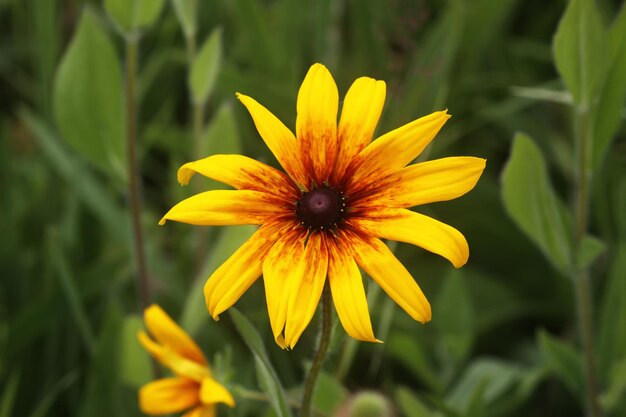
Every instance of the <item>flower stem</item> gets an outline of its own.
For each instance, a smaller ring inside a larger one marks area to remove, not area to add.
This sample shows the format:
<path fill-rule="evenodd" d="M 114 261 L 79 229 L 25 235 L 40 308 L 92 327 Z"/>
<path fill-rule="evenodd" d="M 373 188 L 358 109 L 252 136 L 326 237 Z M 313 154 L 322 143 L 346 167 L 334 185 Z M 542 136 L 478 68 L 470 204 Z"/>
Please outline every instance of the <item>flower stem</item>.
<path fill-rule="evenodd" d="M 327 283 L 323 291 L 322 298 L 322 317 L 321 328 L 318 347 L 314 357 L 305 382 L 301 408 L 300 417 L 309 417 L 311 414 L 312 399 L 317 379 L 328 350 L 330 342 L 332 325 L 331 296 L 329 288 Z"/>
<path fill-rule="evenodd" d="M 592 316 L 593 310 L 588 267 L 579 265 L 575 262 L 573 277 L 576 293 L 580 337 L 583 351 L 587 416 L 592 417 L 597 417 L 601 415 L 598 401 L 593 344 Z M 575 222 L 574 231 L 574 258 L 576 262 L 579 255 L 583 240 L 587 234 L 590 178 L 591 176 L 589 158 L 589 113 L 586 105 L 580 105 L 577 109 L 576 127 L 577 135 L 576 147 L 577 151 L 578 167 L 576 175 L 576 191 L 574 205 Z"/>
<path fill-rule="evenodd" d="M 128 152 L 128 189 L 131 213 L 132 232 L 135 260 L 137 271 L 137 285 L 141 310 L 149 306 L 150 295 L 146 261 L 144 251 L 143 232 L 141 222 L 141 205 L 140 174 L 138 165 L 137 146 L 137 104 L 136 89 L 138 50 L 139 38 L 134 36 L 127 36 L 125 41 L 126 45 L 126 87 L 125 91 L 126 109 L 127 146 Z"/>

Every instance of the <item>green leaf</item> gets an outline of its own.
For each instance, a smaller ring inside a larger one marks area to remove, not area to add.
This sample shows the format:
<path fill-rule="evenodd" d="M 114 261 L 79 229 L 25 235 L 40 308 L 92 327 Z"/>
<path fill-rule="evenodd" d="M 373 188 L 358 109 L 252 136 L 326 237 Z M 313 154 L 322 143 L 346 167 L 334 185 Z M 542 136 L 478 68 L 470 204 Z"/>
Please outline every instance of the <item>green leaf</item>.
<path fill-rule="evenodd" d="M 601 371 L 607 375 L 615 363 L 626 358 L 626 332 L 619 330 L 626 328 L 626 281 L 624 273 L 626 269 L 626 241 L 621 241 L 616 246 L 612 262 L 607 273 L 603 296 L 599 305 L 598 357 Z"/>
<path fill-rule="evenodd" d="M 205 140 L 203 152 L 204 155 L 223 154 L 241 154 L 243 150 L 237 126 L 237 121 L 234 114 L 232 102 L 228 101 L 222 104 L 214 115 L 205 132 Z"/>
<path fill-rule="evenodd" d="M 626 356 L 621 362 L 615 363 L 611 370 L 609 387 L 605 393 L 601 394 L 599 399 L 602 407 L 606 413 L 612 413 L 615 415 L 623 415 L 626 410 Z"/>
<path fill-rule="evenodd" d="M 576 258 L 577 266 L 582 269 L 588 268 L 593 262 L 595 262 L 600 255 L 605 252 L 606 246 L 604 242 L 597 238 L 590 235 L 584 237 L 578 250 Z"/>
<path fill-rule="evenodd" d="M 208 36 L 199 52 L 194 59 L 189 76 L 188 82 L 194 103 L 202 104 L 206 103 L 214 87 L 221 66 L 222 56 L 222 30 L 218 27 Z"/>
<path fill-rule="evenodd" d="M 108 232 L 120 242 L 128 244 L 128 232 L 129 228 L 128 217 L 120 208 L 114 204 L 114 200 L 111 196 L 96 179 L 91 172 L 63 147 L 52 131 L 50 126 L 46 125 L 42 120 L 25 108 L 21 108 L 18 112 L 21 121 L 30 129 L 42 152 L 53 168 L 68 184 L 72 184 L 75 191 L 81 200 L 103 224 Z M 75 180 L 80 177 L 80 181 Z"/>
<path fill-rule="evenodd" d="M 407 417 L 433 417 L 433 412 L 426 407 L 418 397 L 414 395 L 412 391 L 404 387 L 400 387 L 395 391 L 396 403 L 402 412 L 403 415 Z"/>
<path fill-rule="evenodd" d="M 77 29 L 59 67 L 56 77 L 54 89 L 54 110 L 58 127 L 66 141 L 91 163 L 100 168 L 106 173 L 112 173 L 119 179 L 125 178 L 125 154 L 123 126 L 122 78 L 120 64 L 113 45 L 99 25 L 95 16 L 89 9 L 85 9 Z"/>
<path fill-rule="evenodd" d="M 576 398 L 582 398 L 584 385 L 583 380 L 582 360 L 579 352 L 575 350 L 572 346 L 553 337 L 548 333 L 542 330 L 538 335 L 538 343 L 547 365 L 551 372 L 560 379 Z"/>
<path fill-rule="evenodd" d="M 348 390 L 334 378 L 324 372 L 321 372 L 316 383 L 313 400 L 314 409 L 328 416 L 336 415 L 336 411 L 348 396 Z"/>
<path fill-rule="evenodd" d="M 539 149 L 527 135 L 519 133 L 514 137 L 510 159 L 504 169 L 502 177 L 502 195 L 505 207 L 508 213 L 520 228 L 541 250 L 548 259 L 561 272 L 566 273 L 571 263 L 571 244 L 565 215 L 562 210 L 562 205 L 551 186 L 545 161 Z"/>
<path fill-rule="evenodd" d="M 164 0 L 105 0 L 104 4 L 105 8 L 114 21 L 125 34 L 131 34 L 141 29 L 148 27 L 153 24 L 160 14 L 164 4 Z"/>
<path fill-rule="evenodd" d="M 554 39 L 554 57 L 557 69 L 576 103 L 588 106 L 594 97 L 598 87 L 605 75 L 606 69 L 606 34 L 599 14 L 593 0 L 570 0 L 557 29 Z"/>
<path fill-rule="evenodd" d="M 122 382 L 131 387 L 136 389 L 150 381 L 152 374 L 152 370 L 150 358 L 147 352 L 143 349 L 138 340 L 137 335 L 139 331 L 144 329 L 143 321 L 138 315 L 129 315 L 123 319 L 119 347 L 120 369 L 120 377 Z"/>
<path fill-rule="evenodd" d="M 272 406 L 278 417 L 291 417 L 291 411 L 288 404 L 284 390 L 276 372 L 270 362 L 261 338 L 257 331 L 244 315 L 234 308 L 230 308 L 229 313 L 236 327 L 243 339 L 254 355 L 258 374 L 261 384 L 268 394 Z"/>
<path fill-rule="evenodd" d="M 441 339 L 445 347 L 446 352 L 451 356 L 456 364 L 463 362 L 467 357 L 473 344 L 474 334 L 474 310 L 472 305 L 468 287 L 463 273 L 457 270 L 452 270 L 446 277 L 433 306 L 434 314 L 437 318 L 436 325 L 441 334 Z"/>
<path fill-rule="evenodd" d="M 14 414 L 12 412 L 19 386 L 20 378 L 20 371 L 13 371 L 10 375 L 4 382 L 2 393 L 0 400 L 0 417 L 9 417 Z"/>
<path fill-rule="evenodd" d="M 195 37 L 197 27 L 196 24 L 197 4 L 197 0 L 172 0 L 175 11 L 184 34 L 187 39 L 191 39 Z"/>
<path fill-rule="evenodd" d="M 496 400 L 502 396 L 519 380 L 521 373 L 521 369 L 515 365 L 503 361 L 492 359 L 478 359 L 473 361 L 463 374 L 448 396 L 446 403 L 450 406 L 462 412 L 475 407 L 481 408 Z"/>
<path fill-rule="evenodd" d="M 625 3 L 609 31 L 608 42 L 608 50 L 610 54 L 606 78 L 599 92 L 598 102 L 593 108 L 591 122 L 592 126 L 591 130 L 593 142 L 592 147 L 592 168 L 598 167 L 612 140 L 622 120 L 624 105 L 626 98 L 626 5 Z"/>
<path fill-rule="evenodd" d="M 442 391 L 442 384 L 434 371 L 431 358 L 427 356 L 424 348 L 420 342 L 410 335 L 398 332 L 399 333 L 391 333 L 385 344 L 386 351 L 393 357 L 397 359 L 407 370 L 411 372 L 422 382 L 432 390 L 438 392 Z"/>
<path fill-rule="evenodd" d="M 203 289 L 207 278 L 224 262 L 256 231 L 257 227 L 246 225 L 244 226 L 228 226 L 221 229 L 219 237 L 205 267 L 189 292 L 185 301 L 183 310 L 180 321 L 181 326 L 191 335 L 197 335 L 203 325 L 211 318 L 207 311 Z"/>

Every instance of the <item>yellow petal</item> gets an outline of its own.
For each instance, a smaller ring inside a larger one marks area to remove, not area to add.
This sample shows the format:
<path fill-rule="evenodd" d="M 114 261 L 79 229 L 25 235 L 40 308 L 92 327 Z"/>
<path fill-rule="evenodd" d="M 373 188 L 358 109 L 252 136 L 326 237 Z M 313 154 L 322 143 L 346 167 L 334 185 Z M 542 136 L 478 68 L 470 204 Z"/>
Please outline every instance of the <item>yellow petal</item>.
<path fill-rule="evenodd" d="M 251 97 L 237 93 L 237 97 L 247 109 L 252 117 L 258 132 L 268 147 L 275 156 L 281 165 L 293 180 L 301 186 L 308 187 L 308 177 L 305 173 L 299 157 L 298 144 L 292 132 L 275 116 L 268 110 Z"/>
<path fill-rule="evenodd" d="M 191 360 L 179 355 L 170 348 L 154 342 L 143 330 L 138 333 L 138 338 L 140 342 L 149 353 L 162 364 L 170 369 L 176 374 L 201 383 L 203 378 L 212 376 L 207 366 Z"/>
<path fill-rule="evenodd" d="M 391 209 L 381 212 L 381 218 L 355 218 L 351 219 L 352 224 L 369 234 L 377 237 L 409 243 L 420 247 L 448 259 L 458 269 L 467 262 L 469 255 L 469 248 L 466 240 L 460 232 L 451 226 L 419 213 L 404 209 Z"/>
<path fill-rule="evenodd" d="M 274 335 L 278 345 L 293 348 L 315 313 L 324 286 L 328 265 L 328 256 L 323 234 L 315 232 L 310 236 L 305 247 L 304 234 L 296 233 L 284 236 L 270 251 L 263 265 L 264 279 L 269 316 Z"/>
<path fill-rule="evenodd" d="M 367 272 L 390 297 L 414 319 L 422 323 L 430 322 L 431 316 L 431 309 L 430 304 L 417 284 L 410 274 L 384 243 L 378 239 L 372 238 L 365 240 L 359 237 L 351 236 L 349 240 L 353 255 L 358 264 Z"/>
<path fill-rule="evenodd" d="M 348 169 L 353 174 L 349 186 L 349 192 L 354 192 L 360 187 L 368 183 L 368 179 L 384 176 L 405 166 L 417 157 L 431 141 L 450 117 L 446 111 L 439 111 L 423 117 L 390 132 L 376 139 L 357 155 Z"/>
<path fill-rule="evenodd" d="M 287 347 L 282 336 L 286 319 L 290 288 L 290 278 L 295 262 L 295 258 L 302 250 L 300 247 L 305 237 L 303 233 L 292 232 L 286 234 L 273 245 L 269 251 L 263 263 L 263 280 L 264 284 L 269 318 L 274 337 L 279 345 L 284 348 Z M 278 343 L 278 338 L 281 338 L 281 343 Z"/>
<path fill-rule="evenodd" d="M 220 154 L 184 164 L 178 171 L 178 180 L 183 185 L 187 185 L 193 175 L 197 173 L 239 189 L 253 190 L 271 193 L 275 195 L 289 197 L 296 196 L 297 189 L 285 174 L 274 168 L 253 159 L 240 155 L 224 155 Z"/>
<path fill-rule="evenodd" d="M 215 410 L 215 405 L 212 404 L 208 405 L 199 405 L 186 413 L 181 417 L 213 417 L 216 415 Z"/>
<path fill-rule="evenodd" d="M 258 229 L 241 247 L 210 276 L 205 285 L 204 292 L 207 308 L 214 319 L 218 320 L 221 313 L 233 305 L 256 280 L 261 274 L 263 261 L 266 254 L 272 246 L 281 236 L 284 228 L 290 225 L 280 226 L 274 224 L 265 224 Z"/>
<path fill-rule="evenodd" d="M 139 405 L 142 412 L 148 414 L 155 415 L 175 413 L 182 411 L 196 405 L 199 401 L 199 384 L 186 378 L 174 377 L 176 378 L 165 378 L 156 380 L 145 385 L 139 390 Z"/>
<path fill-rule="evenodd" d="M 323 233 L 313 233 L 309 238 L 301 256 L 298 260 L 298 275 L 300 279 L 294 279 L 291 290 L 284 336 L 285 336 L 285 343 L 292 349 L 310 322 L 316 311 L 325 283 L 328 267 L 328 256 Z"/>
<path fill-rule="evenodd" d="M 207 404 L 224 403 L 231 407 L 235 407 L 235 402 L 231 394 L 224 386 L 220 384 L 212 378 L 205 378 L 202 382 L 200 393 L 200 398 L 203 404 Z"/>
<path fill-rule="evenodd" d="M 334 304 L 343 327 L 350 336 L 360 341 L 381 342 L 374 337 L 367 302 L 360 271 L 352 256 L 343 249 L 340 242 L 329 238 L 327 240 L 329 258 L 328 277 Z"/>
<path fill-rule="evenodd" d="M 169 315 L 158 305 L 152 305 L 144 310 L 144 319 L 148 329 L 158 343 L 169 348 L 176 353 L 181 356 L 201 364 L 206 364 L 206 360 L 201 350 L 188 334 L 171 319 Z"/>
<path fill-rule="evenodd" d="M 442 201 L 446 201 L 460 197 L 474 188 L 486 165 L 486 159 L 471 157 L 449 157 L 411 165 L 392 174 L 381 182 L 372 184 L 373 194 L 355 204 L 361 206 L 408 207 Z"/>
<path fill-rule="evenodd" d="M 197 225 L 215 225 L 262 224 L 278 214 L 284 213 L 289 210 L 289 204 L 278 200 L 263 192 L 248 190 L 214 190 L 194 195 L 178 203 L 162 218 L 159 224 L 164 224 L 166 220 L 170 220 Z"/>
<path fill-rule="evenodd" d="M 338 132 L 338 156 L 333 174 L 336 180 L 341 179 L 345 170 L 352 159 L 356 155 L 370 143 L 381 115 L 385 100 L 386 90 L 385 82 L 367 77 L 360 77 L 352 84 L 345 97 L 342 109 Z"/>
<path fill-rule="evenodd" d="M 339 97 L 337 87 L 332 76 L 325 66 L 318 64 L 313 64 L 307 73 L 298 93 L 297 104 L 296 130 L 302 163 L 307 171 L 315 175 L 314 180 L 319 185 L 328 179 L 333 169 L 337 153 L 337 118 Z"/>

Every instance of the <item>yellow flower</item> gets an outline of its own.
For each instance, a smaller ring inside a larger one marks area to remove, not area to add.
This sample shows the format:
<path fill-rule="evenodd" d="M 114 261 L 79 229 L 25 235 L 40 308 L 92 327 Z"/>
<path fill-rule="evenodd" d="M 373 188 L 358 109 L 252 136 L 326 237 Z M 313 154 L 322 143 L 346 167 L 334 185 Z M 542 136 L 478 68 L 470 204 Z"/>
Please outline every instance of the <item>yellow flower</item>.
<path fill-rule="evenodd" d="M 231 407 L 235 405 L 234 399 L 226 388 L 213 379 L 209 366 L 202 352 L 195 342 L 157 305 L 152 305 L 145 310 L 144 319 L 147 327 L 155 340 L 151 339 L 143 330 L 138 333 L 139 341 L 154 358 L 173 371 L 176 377 L 162 378 L 144 385 L 139 392 L 139 404 L 142 412 L 152 415 L 159 415 L 180 412 L 188 410 L 183 417 L 214 417 L 217 403 L 224 403 Z"/>
<path fill-rule="evenodd" d="M 442 110 L 414 121 L 371 141 L 384 104 L 386 87 L 384 82 L 366 77 L 356 79 L 346 95 L 338 125 L 338 89 L 329 71 L 322 64 L 315 64 L 308 71 L 297 97 L 296 136 L 269 111 L 251 97 L 236 94 L 249 112 L 261 137 L 288 174 L 241 155 L 215 155 L 183 165 L 178 172 L 179 183 L 186 184 L 195 173 L 226 183 L 236 189 L 203 192 L 184 200 L 172 208 L 160 221 L 170 220 L 199 225 L 255 224 L 261 226 L 207 281 L 204 290 L 208 310 L 214 318 L 233 305 L 263 273 L 268 312 L 275 340 L 282 347 L 293 347 L 312 318 L 327 278 L 340 321 L 350 336 L 363 341 L 375 341 L 359 266 L 364 270 L 415 320 L 424 323 L 431 319 L 431 306 L 414 279 L 380 238 L 411 243 L 447 258 L 456 268 L 465 265 L 469 255 L 468 243 L 459 231 L 436 220 L 407 209 L 414 206 L 457 198 L 473 189 L 485 166 L 485 159 L 470 157 L 450 157 L 407 166 L 431 141 L 450 116 Z"/>

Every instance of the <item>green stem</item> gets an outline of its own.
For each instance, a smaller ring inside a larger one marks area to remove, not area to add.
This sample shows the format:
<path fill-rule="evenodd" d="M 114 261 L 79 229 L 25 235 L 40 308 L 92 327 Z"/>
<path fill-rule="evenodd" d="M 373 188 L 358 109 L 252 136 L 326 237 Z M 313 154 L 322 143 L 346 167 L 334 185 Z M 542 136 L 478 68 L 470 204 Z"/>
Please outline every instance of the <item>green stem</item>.
<path fill-rule="evenodd" d="M 586 384 L 585 388 L 587 415 L 591 417 L 597 417 L 601 415 L 598 402 L 597 387 L 593 349 L 593 342 L 592 317 L 593 309 L 588 268 L 578 266 L 576 260 L 573 275 L 575 285 L 578 315 L 579 329 L 583 353 L 585 378 Z M 578 164 L 576 179 L 576 192 L 574 204 L 575 221 L 574 242 L 575 258 L 578 257 L 583 240 L 587 234 L 588 222 L 589 193 L 590 177 L 591 178 L 588 147 L 589 143 L 589 114 L 586 106 L 582 105 L 577 110 L 577 119 L 576 123 L 577 137 L 576 143 Z"/>
<path fill-rule="evenodd" d="M 318 348 L 313 359 L 313 362 L 310 368 L 305 382 L 300 415 L 302 417 L 309 417 L 311 414 L 312 399 L 317 379 L 328 350 L 330 342 L 332 325 L 331 296 L 327 283 L 322 294 L 322 318 L 320 335 Z"/>
<path fill-rule="evenodd" d="M 149 283 L 144 249 L 143 232 L 141 222 L 141 204 L 140 175 L 137 152 L 137 103 L 136 88 L 139 39 L 134 36 L 127 36 L 126 41 L 126 110 L 128 162 L 128 186 L 131 214 L 132 231 L 135 260 L 137 271 L 137 286 L 142 310 L 149 306 L 150 298 Z"/>

